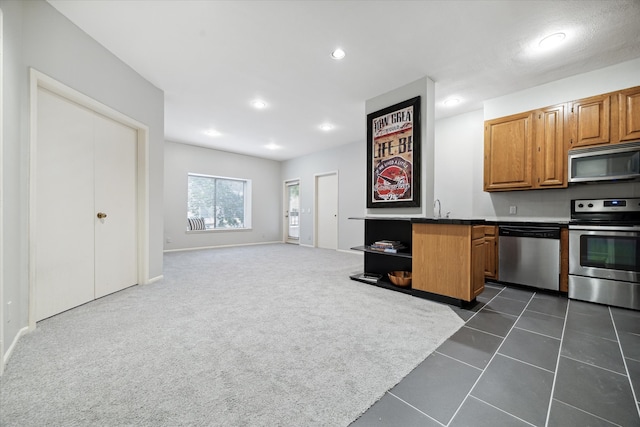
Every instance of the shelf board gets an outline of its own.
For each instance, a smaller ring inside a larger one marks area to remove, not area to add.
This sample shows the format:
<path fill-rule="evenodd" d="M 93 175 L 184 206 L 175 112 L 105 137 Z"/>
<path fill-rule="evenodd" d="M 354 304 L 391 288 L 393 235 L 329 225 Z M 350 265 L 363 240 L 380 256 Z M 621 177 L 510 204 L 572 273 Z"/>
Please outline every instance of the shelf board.
<path fill-rule="evenodd" d="M 385 252 L 375 250 L 368 248 L 370 247 L 365 245 L 363 246 L 359 246 L 350 248 L 353 250 L 363 251 L 364 252 L 377 254 L 387 256 L 394 256 L 412 259 L 412 254 L 409 252 L 399 252 L 395 253 Z"/>
<path fill-rule="evenodd" d="M 368 284 L 395 291 L 407 294 L 412 294 L 412 290 L 411 287 L 401 287 L 394 285 L 385 279 L 383 278 L 376 281 L 372 281 L 367 279 L 362 278 L 363 274 L 359 274 L 352 275 L 349 277 L 353 280 Z"/>

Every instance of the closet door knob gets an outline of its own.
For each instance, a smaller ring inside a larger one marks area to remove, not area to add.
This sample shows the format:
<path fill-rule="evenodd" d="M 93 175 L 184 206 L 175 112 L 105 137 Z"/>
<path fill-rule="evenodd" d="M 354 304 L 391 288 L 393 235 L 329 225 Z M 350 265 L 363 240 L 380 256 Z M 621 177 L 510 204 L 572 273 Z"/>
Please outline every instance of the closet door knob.
<path fill-rule="evenodd" d="M 107 214 L 102 212 L 100 212 L 97 214 L 97 218 L 102 219 L 106 218 L 107 216 Z"/>

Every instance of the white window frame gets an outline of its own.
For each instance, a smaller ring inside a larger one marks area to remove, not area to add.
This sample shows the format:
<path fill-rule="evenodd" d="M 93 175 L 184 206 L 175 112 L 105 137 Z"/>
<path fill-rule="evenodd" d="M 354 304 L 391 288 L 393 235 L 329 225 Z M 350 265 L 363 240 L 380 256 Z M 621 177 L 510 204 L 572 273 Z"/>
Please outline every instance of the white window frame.
<path fill-rule="evenodd" d="M 187 173 L 187 193 L 188 195 L 189 181 L 190 176 L 207 178 L 224 180 L 237 181 L 244 183 L 244 227 L 214 228 L 203 230 L 190 230 L 187 228 L 186 233 L 189 234 L 226 232 L 241 231 L 251 230 L 252 228 L 251 202 L 252 198 L 252 179 L 220 176 L 197 173 Z M 188 218 L 189 203 L 187 195 L 187 216 Z"/>

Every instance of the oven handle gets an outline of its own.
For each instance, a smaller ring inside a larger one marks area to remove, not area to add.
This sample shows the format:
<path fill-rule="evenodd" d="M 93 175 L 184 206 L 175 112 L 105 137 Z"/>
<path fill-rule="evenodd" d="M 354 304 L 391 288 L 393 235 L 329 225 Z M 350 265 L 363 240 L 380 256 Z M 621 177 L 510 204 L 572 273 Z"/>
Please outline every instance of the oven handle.
<path fill-rule="evenodd" d="M 586 225 L 573 225 L 569 224 L 569 230 L 574 230 L 579 231 L 577 230 L 594 231 L 608 231 L 629 232 L 640 232 L 640 226 L 612 226 L 590 225 L 592 226 Z"/>

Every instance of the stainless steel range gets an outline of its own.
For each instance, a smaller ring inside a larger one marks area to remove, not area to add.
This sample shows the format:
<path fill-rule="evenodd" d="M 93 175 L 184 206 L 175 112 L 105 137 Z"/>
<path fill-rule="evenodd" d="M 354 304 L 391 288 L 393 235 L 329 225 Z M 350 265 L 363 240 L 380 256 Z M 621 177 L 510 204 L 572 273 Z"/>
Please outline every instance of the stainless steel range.
<path fill-rule="evenodd" d="M 622 198 L 616 199 L 571 200 L 571 221 L 569 225 L 569 298 L 640 310 L 640 198 Z"/>

